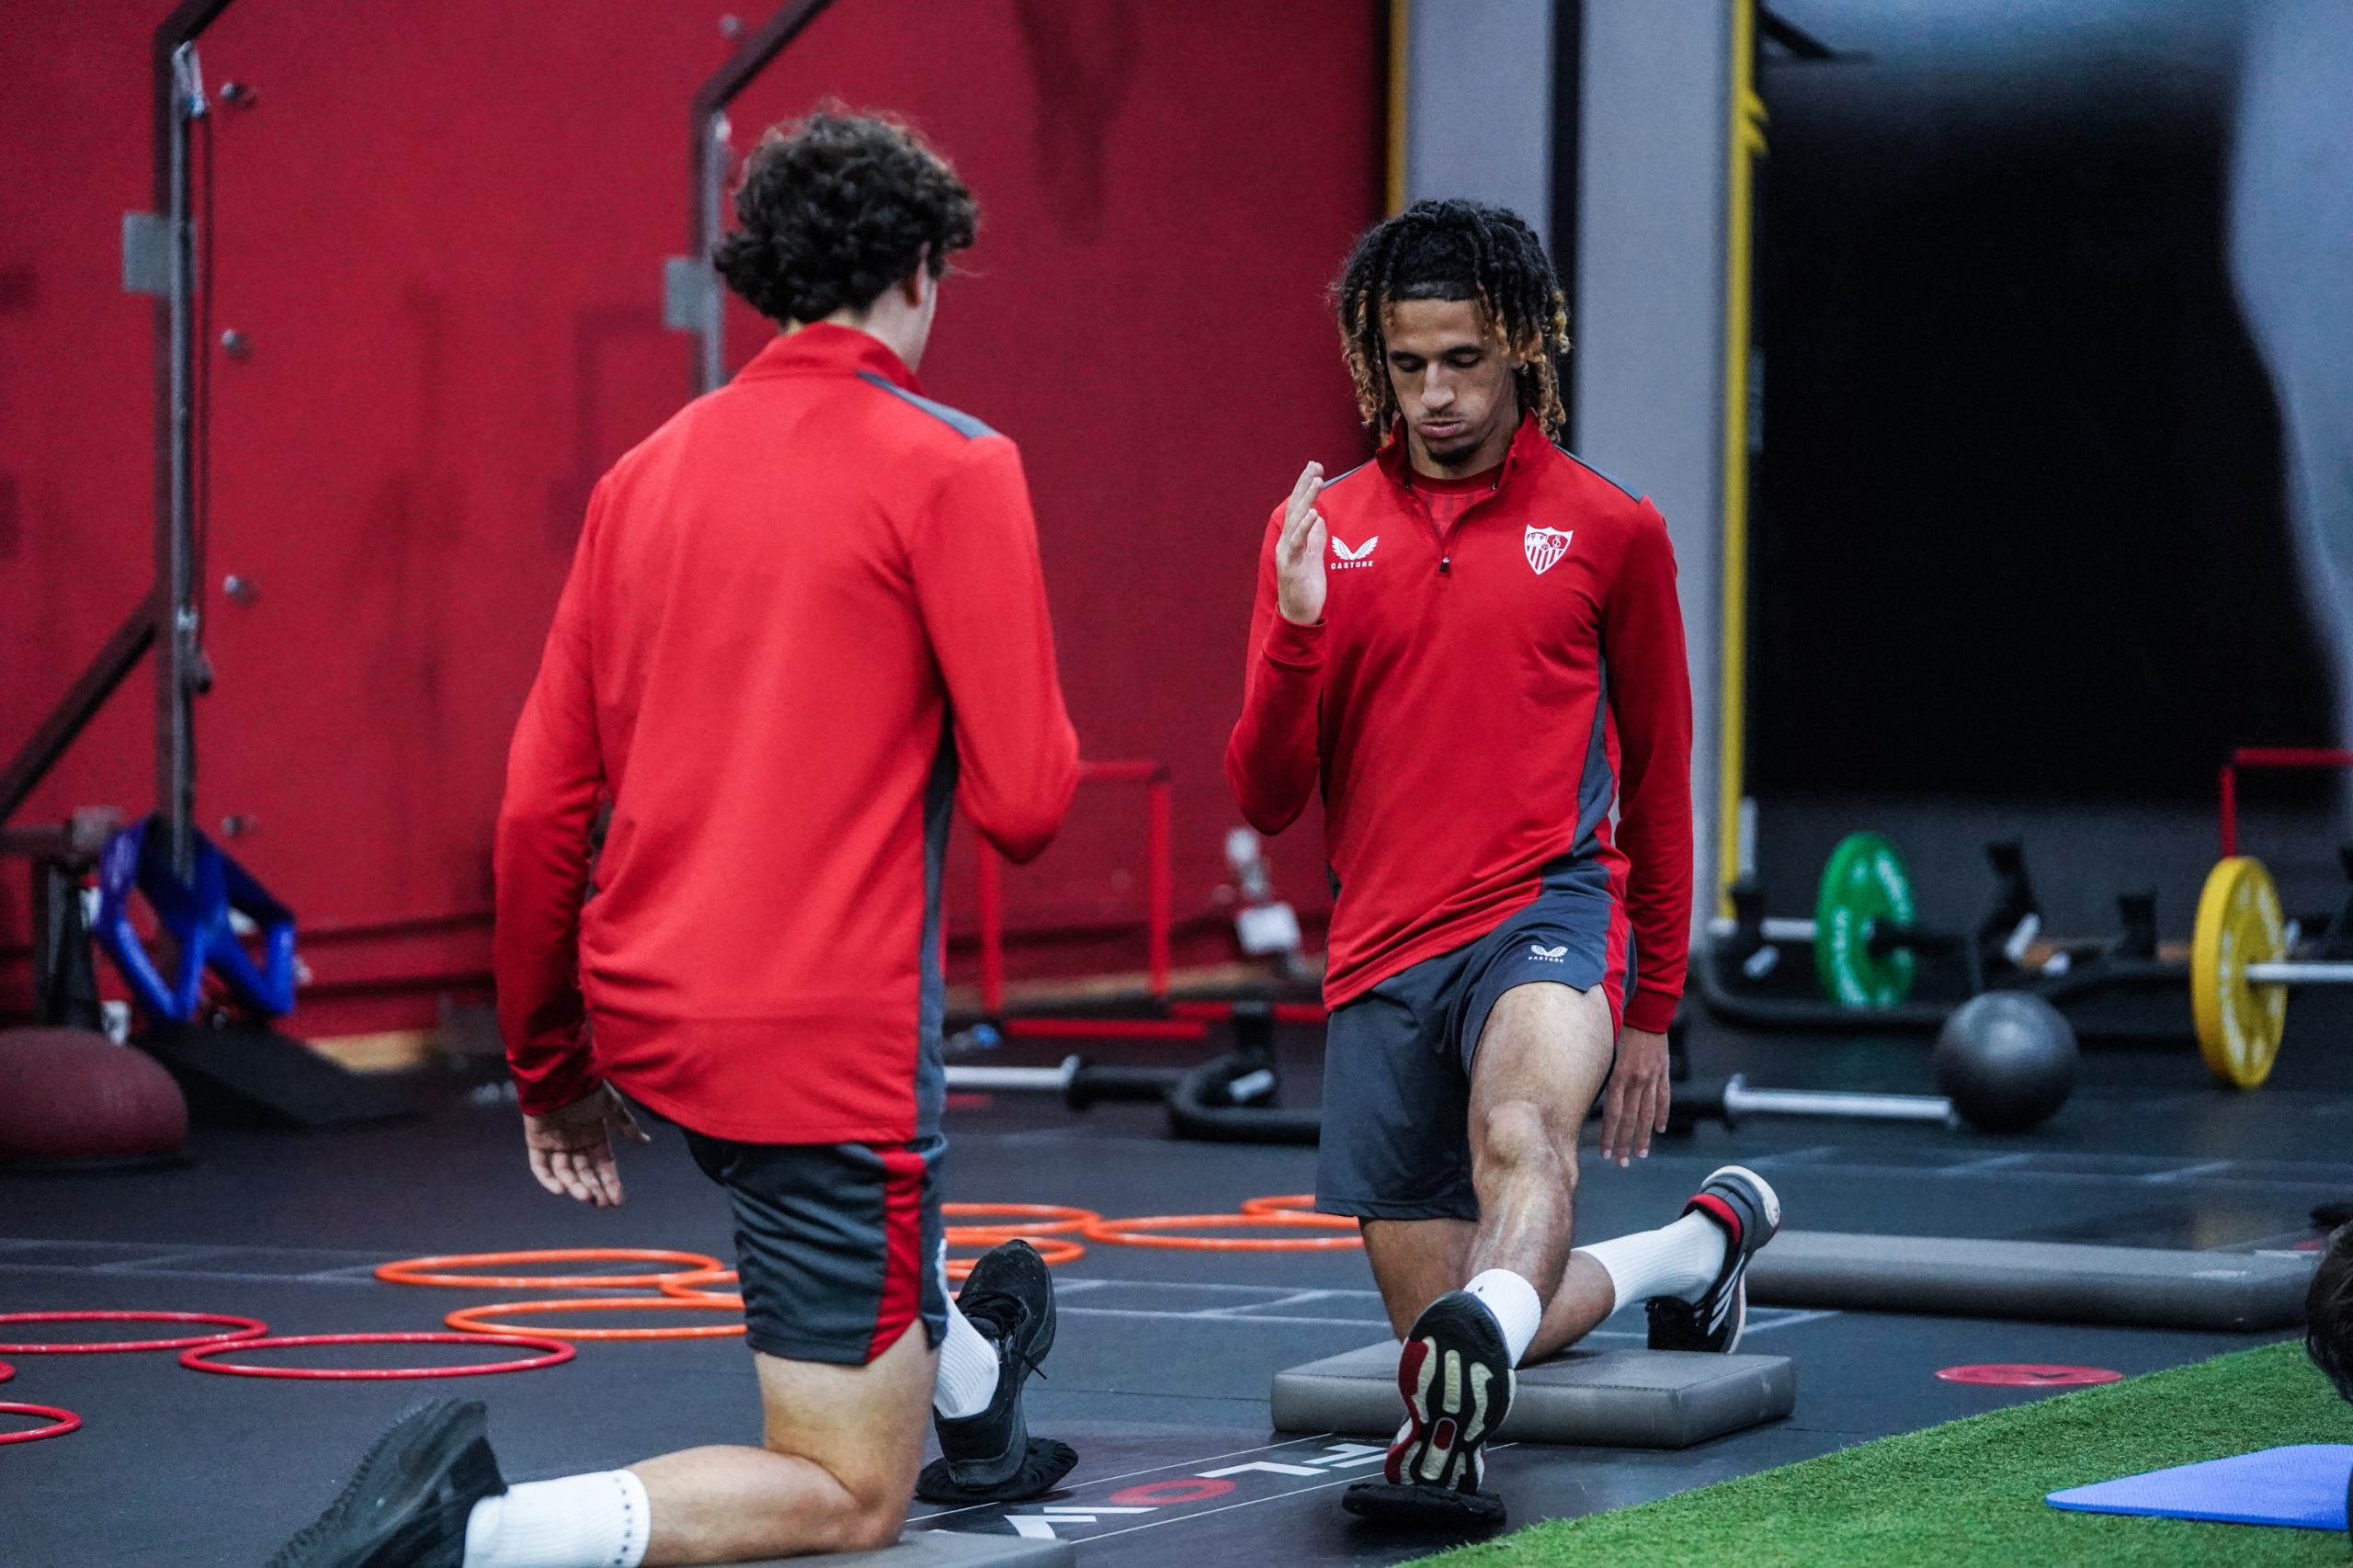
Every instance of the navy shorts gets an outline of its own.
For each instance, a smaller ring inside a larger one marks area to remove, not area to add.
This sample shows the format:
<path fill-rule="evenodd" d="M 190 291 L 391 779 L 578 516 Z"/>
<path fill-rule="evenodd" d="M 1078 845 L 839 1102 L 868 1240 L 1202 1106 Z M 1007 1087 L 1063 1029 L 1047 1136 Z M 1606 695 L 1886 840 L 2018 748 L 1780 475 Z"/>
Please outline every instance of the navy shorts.
<path fill-rule="evenodd" d="M 937 1134 L 904 1144 L 764 1144 L 731 1142 L 681 1129 L 699 1166 L 727 1191 L 733 1210 L 738 1274 L 745 1301 L 748 1342 L 755 1350 L 790 1360 L 864 1366 L 891 1347 L 919 1318 L 933 1348 L 946 1332 L 947 1296 L 941 1263 L 945 1244 L 936 1172 L 946 1140 Z"/>
<path fill-rule="evenodd" d="M 1328 1026 L 1316 1191 L 1318 1211 L 1373 1219 L 1478 1219 L 1468 1133 L 1471 1071 L 1488 1015 L 1503 994 L 1521 984 L 1549 981 L 1584 991 L 1602 986 L 1616 1030 L 1635 972 L 1631 932 L 1625 915 L 1606 887 L 1579 877 L 1552 877 L 1537 899 L 1483 938 L 1408 968 L 1332 1013 Z"/>

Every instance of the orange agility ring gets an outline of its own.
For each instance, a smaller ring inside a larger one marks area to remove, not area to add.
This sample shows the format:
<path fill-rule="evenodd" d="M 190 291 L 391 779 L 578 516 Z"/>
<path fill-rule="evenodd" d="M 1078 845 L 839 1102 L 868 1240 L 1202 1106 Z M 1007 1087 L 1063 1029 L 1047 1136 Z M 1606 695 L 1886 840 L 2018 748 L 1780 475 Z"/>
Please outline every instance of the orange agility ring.
<path fill-rule="evenodd" d="M 376 1381 L 456 1377 L 531 1370 L 563 1364 L 574 1358 L 576 1350 L 552 1336 L 531 1335 L 479 1335 L 440 1332 L 391 1332 L 335 1334 L 268 1337 L 199 1346 L 182 1352 L 179 1363 L 189 1369 L 246 1377 L 313 1381 Z M 373 1345 L 378 1344 L 437 1344 L 506 1346 L 539 1352 L 535 1356 L 494 1362 L 411 1368 L 335 1369 L 270 1367 L 216 1359 L 222 1355 L 330 1345 Z"/>
<path fill-rule="evenodd" d="M 496 1322 L 491 1314 L 529 1314 L 658 1309 L 740 1311 L 740 1298 L 666 1294 L 646 1297 L 571 1299 L 496 1303 L 454 1311 L 444 1319 L 449 1327 L 472 1334 L 536 1336 L 570 1341 L 636 1341 L 736 1336 L 745 1333 L 743 1322 L 708 1325 L 677 1324 L 646 1328 L 556 1329 Z"/>
<path fill-rule="evenodd" d="M 995 1222 L 973 1225 L 951 1225 L 947 1229 L 951 1244 L 994 1244 L 1006 1239 L 1063 1235 L 1078 1233 L 1102 1217 L 1096 1210 L 1058 1205 L 1020 1203 L 942 1203 L 941 1211 L 948 1220 L 987 1219 Z M 983 1242 L 981 1237 L 984 1232 L 993 1239 Z"/>
<path fill-rule="evenodd" d="M 694 1253 L 630 1248 L 547 1249 L 419 1257 L 385 1264 L 374 1269 L 376 1278 L 394 1284 L 454 1288 L 510 1290 L 642 1289 L 693 1275 L 713 1275 L 723 1270 L 718 1258 Z M 488 1275 L 446 1272 L 450 1269 L 537 1263 L 563 1263 L 595 1261 L 664 1263 L 681 1266 L 669 1271 L 619 1274 L 534 1275 Z"/>
<path fill-rule="evenodd" d="M 1363 1245 L 1355 1218 L 1289 1212 L 1146 1217 L 1097 1221 L 1083 1232 L 1088 1240 L 1111 1244 L 1188 1250 L 1231 1251 L 1286 1251 L 1358 1249 Z M 1212 1237 L 1158 1233 L 1165 1232 L 1230 1229 L 1347 1231 L 1347 1235 Z"/>
<path fill-rule="evenodd" d="M 737 1270 L 721 1269 L 708 1275 L 699 1274 L 667 1277 L 660 1282 L 659 1289 L 665 1297 L 690 1301 L 723 1301 L 739 1309 L 743 1303 L 740 1296 L 705 1290 L 702 1287 L 719 1285 L 735 1285 L 740 1281 Z"/>
<path fill-rule="evenodd" d="M 229 1314 L 106 1310 L 91 1311 L 29 1312 L 0 1313 L 0 1324 L 80 1322 L 125 1322 L 227 1324 L 229 1330 L 161 1339 L 80 1342 L 0 1344 L 0 1354 L 84 1354 L 172 1350 L 257 1338 L 268 1333 L 267 1324 L 260 1320 Z"/>
<path fill-rule="evenodd" d="M 1009 1230 L 1002 1232 L 978 1227 L 949 1227 L 946 1239 L 951 1247 L 976 1246 L 989 1248 L 1013 1239 L 1029 1240 L 1048 1267 L 1073 1261 L 1085 1256 L 1085 1246 L 1075 1241 Z M 660 1288 L 665 1296 L 680 1301 L 718 1302 L 740 1309 L 742 1297 L 706 1290 L 700 1287 L 738 1284 L 737 1271 L 726 1270 L 709 1278 L 698 1276 L 665 1280 Z M 977 1259 L 951 1258 L 946 1262 L 946 1275 L 950 1283 L 960 1285 L 967 1279 Z"/>
<path fill-rule="evenodd" d="M 1029 1241 L 1046 1265 L 1051 1267 L 1075 1260 L 1085 1255 L 1086 1248 L 1077 1242 L 1057 1237 L 1030 1235 L 1018 1233 L 993 1233 L 975 1237 L 960 1237 L 952 1227 L 948 1237 L 950 1246 L 979 1246 L 989 1249 L 1008 1240 L 1020 1239 Z M 961 1285 L 968 1278 L 978 1259 L 950 1258 L 946 1265 L 947 1277 L 951 1283 Z"/>
<path fill-rule="evenodd" d="M 1256 1215 L 1313 1212 L 1315 1196 L 1312 1193 L 1301 1194 L 1262 1197 L 1246 1199 L 1240 1205 L 1240 1212 Z"/>

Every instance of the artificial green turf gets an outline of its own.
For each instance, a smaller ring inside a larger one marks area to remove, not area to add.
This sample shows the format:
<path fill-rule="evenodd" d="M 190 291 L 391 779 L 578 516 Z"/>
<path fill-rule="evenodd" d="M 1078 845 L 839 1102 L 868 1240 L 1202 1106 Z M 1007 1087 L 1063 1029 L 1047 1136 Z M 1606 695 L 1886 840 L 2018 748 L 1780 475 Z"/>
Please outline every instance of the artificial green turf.
<path fill-rule="evenodd" d="M 2297 1341 L 2012 1406 L 1610 1513 L 1538 1524 L 1510 1536 L 1427 1560 L 1451 1568 L 1549 1568 L 1552 1563 L 1830 1568 L 1930 1563 L 2009 1568 L 2027 1563 L 2178 1564 L 2347 1564 L 2353 1554 L 2343 1533 L 2059 1511 L 2043 1503 L 2048 1492 L 2286 1444 L 2353 1442 L 2353 1413 L 2307 1361 Z"/>

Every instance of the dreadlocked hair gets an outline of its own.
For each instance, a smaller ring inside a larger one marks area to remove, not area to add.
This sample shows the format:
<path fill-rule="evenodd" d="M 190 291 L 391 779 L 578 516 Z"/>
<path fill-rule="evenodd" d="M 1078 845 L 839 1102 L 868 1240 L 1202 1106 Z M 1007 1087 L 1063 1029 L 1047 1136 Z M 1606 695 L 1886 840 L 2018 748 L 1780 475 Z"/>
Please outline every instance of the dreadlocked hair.
<path fill-rule="evenodd" d="M 1519 404 L 1556 437 L 1567 422 L 1559 385 L 1557 360 L 1569 347 L 1567 306 L 1561 285 L 1540 242 L 1523 220 L 1508 210 L 1468 199 L 1422 200 L 1370 229 L 1357 242 L 1333 290 L 1337 322 L 1360 415 L 1368 426 L 1385 433 L 1399 411 L 1387 367 L 1381 318 L 1385 307 L 1407 300 L 1474 300 L 1513 365 Z"/>

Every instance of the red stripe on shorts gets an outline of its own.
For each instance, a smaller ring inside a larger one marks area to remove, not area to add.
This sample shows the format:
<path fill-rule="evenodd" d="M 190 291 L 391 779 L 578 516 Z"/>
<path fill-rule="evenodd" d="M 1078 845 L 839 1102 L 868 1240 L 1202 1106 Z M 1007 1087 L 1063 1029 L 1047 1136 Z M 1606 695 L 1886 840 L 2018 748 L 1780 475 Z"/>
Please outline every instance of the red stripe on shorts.
<path fill-rule="evenodd" d="M 922 1199 L 926 1168 L 922 1155 L 904 1149 L 877 1149 L 885 1169 L 884 1233 L 885 1270 L 874 1334 L 867 1358 L 870 1363 L 893 1346 L 918 1316 L 921 1302 Z"/>
<path fill-rule="evenodd" d="M 1613 898 L 1605 947 L 1605 967 L 1602 986 L 1612 1017 L 1613 1030 L 1622 1028 L 1625 1001 L 1630 988 L 1629 954 L 1631 935 L 1631 923 L 1622 904 Z"/>

